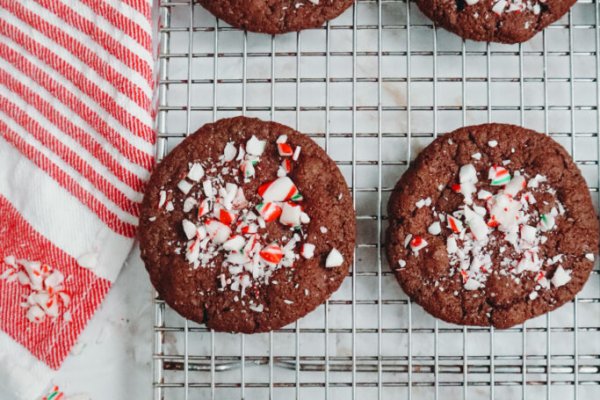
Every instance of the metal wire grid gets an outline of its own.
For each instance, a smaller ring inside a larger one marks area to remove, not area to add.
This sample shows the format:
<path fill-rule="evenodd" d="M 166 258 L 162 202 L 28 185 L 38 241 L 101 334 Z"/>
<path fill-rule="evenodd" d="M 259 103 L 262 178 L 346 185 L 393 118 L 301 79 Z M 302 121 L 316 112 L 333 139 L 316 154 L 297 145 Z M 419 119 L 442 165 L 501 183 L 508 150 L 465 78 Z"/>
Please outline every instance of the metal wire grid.
<path fill-rule="evenodd" d="M 431 25 L 410 2 L 397 0 L 358 0 L 353 8 L 324 28 L 276 37 L 248 34 L 229 27 L 189 1 L 161 1 L 158 155 L 162 157 L 183 138 L 205 122 L 241 114 L 276 120 L 291 125 L 311 136 L 336 160 L 353 191 L 359 232 L 353 269 L 340 290 L 324 305 L 299 322 L 273 333 L 247 336 L 216 333 L 184 320 L 156 297 L 154 332 L 154 399 L 231 399 L 464 398 L 555 398 L 600 399 L 600 274 L 597 265 L 586 287 L 573 302 L 552 313 L 508 330 L 458 327 L 431 318 L 402 293 L 390 272 L 382 252 L 386 219 L 385 206 L 391 188 L 416 153 L 438 135 L 466 124 L 491 121 L 519 123 L 551 135 L 568 149 L 583 172 L 598 205 L 600 138 L 599 83 L 600 3 L 581 0 L 567 16 L 528 43 L 514 46 L 465 42 Z"/>

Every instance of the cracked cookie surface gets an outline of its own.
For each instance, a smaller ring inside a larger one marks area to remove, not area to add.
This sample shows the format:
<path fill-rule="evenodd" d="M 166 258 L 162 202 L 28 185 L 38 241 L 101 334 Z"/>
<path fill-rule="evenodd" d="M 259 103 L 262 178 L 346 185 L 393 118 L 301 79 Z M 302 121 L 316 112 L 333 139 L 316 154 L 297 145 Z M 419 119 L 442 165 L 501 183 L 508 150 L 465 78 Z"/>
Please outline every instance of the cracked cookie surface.
<path fill-rule="evenodd" d="M 598 219 L 585 181 L 568 154 L 559 144 L 547 136 L 517 126 L 501 124 L 488 124 L 462 128 L 438 138 L 423 150 L 395 187 L 388 205 L 387 257 L 397 279 L 406 293 L 432 315 L 452 323 L 506 328 L 552 310 L 571 300 L 582 288 L 591 272 L 598 249 L 599 237 Z"/>

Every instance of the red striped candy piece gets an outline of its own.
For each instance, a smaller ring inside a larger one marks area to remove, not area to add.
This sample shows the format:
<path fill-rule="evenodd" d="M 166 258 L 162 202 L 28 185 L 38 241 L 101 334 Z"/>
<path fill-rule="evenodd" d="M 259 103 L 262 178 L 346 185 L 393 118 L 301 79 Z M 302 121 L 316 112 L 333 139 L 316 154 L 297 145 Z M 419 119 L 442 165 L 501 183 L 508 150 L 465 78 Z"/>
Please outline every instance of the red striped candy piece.
<path fill-rule="evenodd" d="M 289 177 L 285 176 L 259 186 L 258 193 L 266 202 L 272 202 L 295 201 L 295 202 L 302 201 L 303 197 L 299 192 L 296 186 Z"/>
<path fill-rule="evenodd" d="M 260 257 L 268 263 L 277 264 L 282 260 L 283 256 L 283 251 L 279 245 L 273 243 L 267 246 L 260 251 Z"/>
<path fill-rule="evenodd" d="M 282 210 L 280 206 L 275 203 L 271 202 L 264 202 L 266 203 L 261 203 L 256 206 L 256 208 L 259 212 L 261 216 L 266 222 L 270 222 L 276 220 L 281 214 Z"/>
<path fill-rule="evenodd" d="M 285 172 L 289 174 L 292 170 L 292 163 L 290 159 L 284 159 L 281 164 L 281 166 Z"/>
<path fill-rule="evenodd" d="M 293 154 L 293 150 L 292 148 L 289 144 L 285 143 L 277 143 L 277 147 L 279 155 L 282 157 L 291 157 Z"/>

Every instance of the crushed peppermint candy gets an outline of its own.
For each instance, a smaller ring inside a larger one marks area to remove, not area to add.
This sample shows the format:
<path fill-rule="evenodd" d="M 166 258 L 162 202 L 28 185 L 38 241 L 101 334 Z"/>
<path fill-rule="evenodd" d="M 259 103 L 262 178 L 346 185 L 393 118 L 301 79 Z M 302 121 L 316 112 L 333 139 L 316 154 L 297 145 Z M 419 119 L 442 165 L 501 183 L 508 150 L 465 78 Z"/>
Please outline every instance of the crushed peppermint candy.
<path fill-rule="evenodd" d="M 324 265 L 328 268 L 338 267 L 342 265 L 343 265 L 344 259 L 342 255 L 337 249 L 333 248 L 330 252 L 326 259 L 326 264 Z"/>
<path fill-rule="evenodd" d="M 536 282 L 535 290 L 528 295 L 530 300 L 536 300 L 539 290 L 565 286 L 571 279 L 571 271 L 566 269 L 566 258 L 571 256 L 559 254 L 549 257 L 539 249 L 548 239 L 547 234 L 555 229 L 565 214 L 565 208 L 555 196 L 556 190 L 549 185 L 546 177 L 540 174 L 530 177 L 520 170 L 510 171 L 504 166 L 496 165 L 489 167 L 487 179 L 478 179 L 477 171 L 471 163 L 459 168 L 458 183 L 451 185 L 453 192 L 463 195 L 463 202 L 453 212 L 445 213 L 433 210 L 434 221 L 428 225 L 426 234 L 434 236 L 446 233 L 446 249 L 450 266 L 449 278 L 458 275 L 465 290 L 476 291 L 484 288 L 490 273 L 511 277 L 519 284 L 524 274 L 529 274 Z M 428 246 L 427 240 L 416 232 L 405 235 L 404 245 L 412 250 L 413 256 L 418 256 L 420 251 Z M 547 279 L 543 265 L 558 265 Z M 584 258 L 594 262 L 594 253 L 587 253 Z M 402 268 L 406 265 L 406 261 L 400 259 L 397 264 Z M 435 285 L 444 291 L 443 284 L 436 280 Z M 548 199 L 548 195 L 554 196 L 554 200 L 539 201 L 535 199 Z M 491 140 L 488 145 L 494 148 L 498 143 Z M 476 192 L 476 201 L 472 198 Z"/>
<path fill-rule="evenodd" d="M 69 308 L 71 297 L 65 286 L 65 276 L 59 271 L 46 264 L 36 261 L 32 261 L 21 259 L 17 259 L 13 256 L 6 256 L 2 263 L 8 267 L 0 276 L 0 278 L 9 282 L 15 282 L 25 287 L 29 288 L 30 292 L 21 306 L 27 309 L 26 316 L 29 321 L 33 323 L 42 323 L 48 317 L 54 319 L 62 316 L 65 321 L 71 321 L 72 317 Z"/>
<path fill-rule="evenodd" d="M 181 222 L 182 241 L 178 243 L 175 253 L 182 255 L 192 268 L 210 268 L 221 264 L 225 271 L 217 277 L 219 291 L 230 290 L 237 292 L 236 299 L 256 313 L 264 312 L 265 306 L 252 300 L 245 300 L 245 296 L 258 290 L 259 285 L 277 284 L 271 277 L 280 268 L 292 268 L 299 259 L 311 259 L 315 257 L 316 245 L 307 242 L 305 227 L 312 220 L 304 209 L 303 196 L 289 174 L 300 155 L 300 147 L 289 144 L 287 135 L 280 135 L 276 141 L 275 146 L 281 162 L 276 179 L 260 184 L 256 193 L 247 198 L 242 185 L 255 179 L 267 143 L 253 135 L 246 143 L 238 145 L 231 141 L 226 144 L 223 153 L 217 160 L 197 161 L 190 163 L 186 172 L 177 185 L 179 190 L 186 195 L 180 206 L 186 215 Z M 335 247 L 328 255 L 324 267 L 331 268 L 341 266 L 345 259 Z M 158 208 L 171 211 L 175 208 L 170 191 L 160 190 Z M 289 230 L 290 234 L 277 239 L 269 237 L 270 223 Z M 327 232 L 326 228 L 321 227 L 321 232 Z"/>

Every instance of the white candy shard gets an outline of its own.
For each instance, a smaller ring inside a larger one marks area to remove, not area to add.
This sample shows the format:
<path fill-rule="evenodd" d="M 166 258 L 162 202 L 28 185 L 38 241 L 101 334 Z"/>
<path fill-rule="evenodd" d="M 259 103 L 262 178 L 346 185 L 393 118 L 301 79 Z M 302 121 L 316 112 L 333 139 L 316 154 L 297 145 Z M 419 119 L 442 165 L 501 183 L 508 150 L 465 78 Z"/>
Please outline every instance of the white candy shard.
<path fill-rule="evenodd" d="M 344 259 L 342 255 L 337 249 L 333 248 L 327 256 L 325 266 L 328 268 L 338 267 L 342 265 L 344 261 Z"/>
<path fill-rule="evenodd" d="M 231 234 L 231 229 L 224 224 L 215 220 L 211 220 L 206 223 L 206 230 L 208 234 L 212 241 L 219 244 L 224 243 L 228 239 Z"/>
<path fill-rule="evenodd" d="M 556 270 L 551 280 L 551 283 L 556 287 L 560 287 L 568 283 L 571 279 L 571 271 L 565 271 L 562 266 L 559 266 Z"/>
<path fill-rule="evenodd" d="M 464 289 L 470 291 L 479 289 L 482 285 L 481 283 L 476 280 L 472 278 L 469 278 L 465 283 L 464 285 Z"/>
<path fill-rule="evenodd" d="M 306 259 L 310 259 L 314 257 L 315 245 L 310 243 L 304 243 L 302 246 L 301 253 L 302 257 Z"/>
<path fill-rule="evenodd" d="M 447 242 L 447 251 L 449 254 L 453 254 L 457 252 L 458 248 L 456 240 L 454 237 L 448 237 Z"/>
<path fill-rule="evenodd" d="M 428 228 L 428 232 L 433 235 L 439 235 L 441 232 L 441 228 L 440 223 L 436 221 L 437 222 L 432 223 Z"/>
<path fill-rule="evenodd" d="M 497 146 L 498 144 L 499 143 L 495 140 L 492 140 L 488 141 L 488 146 L 493 148 Z M 477 2 L 477 1 L 478 0 L 474 1 Z M 468 1 L 467 2 L 468 4 Z"/>
<path fill-rule="evenodd" d="M 194 182 L 199 182 L 199 181 L 204 175 L 204 170 L 201 164 L 199 163 L 194 163 L 190 169 L 188 173 L 187 178 Z"/>
<path fill-rule="evenodd" d="M 467 206 L 465 206 L 465 220 L 471 231 L 477 241 L 485 241 L 489 232 L 489 229 L 482 216 L 478 214 L 473 211 Z"/>
<path fill-rule="evenodd" d="M 191 197 L 187 197 L 184 202 L 183 205 L 183 211 L 187 213 L 188 212 L 190 212 L 193 208 L 193 207 L 197 205 L 197 201 L 195 198 Z"/>
<path fill-rule="evenodd" d="M 232 161 L 236 156 L 237 152 L 234 142 L 228 142 L 225 147 L 223 156 L 223 160 L 226 162 Z"/>
<path fill-rule="evenodd" d="M 223 249 L 227 251 L 239 251 L 245 247 L 246 241 L 243 236 L 239 235 L 235 235 L 224 243 L 223 245 Z"/>
<path fill-rule="evenodd" d="M 276 140 L 276 142 L 277 144 L 286 143 L 288 138 L 287 135 L 280 135 Z"/>
<path fill-rule="evenodd" d="M 528 225 L 522 225 L 520 231 L 521 239 L 529 246 L 526 246 L 527 248 L 532 246 L 536 243 L 537 230 L 535 227 Z"/>
<path fill-rule="evenodd" d="M 415 203 L 416 207 L 420 209 L 421 208 L 425 206 L 429 207 L 431 205 L 432 201 L 430 197 L 422 199 L 421 199 Z"/>
<path fill-rule="evenodd" d="M 213 189 L 212 183 L 211 181 L 207 179 L 208 180 L 204 180 L 202 184 L 204 193 L 207 198 L 212 199 L 215 195 L 215 193 Z"/>
<path fill-rule="evenodd" d="M 406 261 L 402 259 L 400 259 L 399 261 L 398 259 L 398 264 L 400 268 L 404 268 L 406 265 Z"/>
<path fill-rule="evenodd" d="M 282 205 L 282 211 L 279 220 L 280 223 L 287 226 L 295 227 L 301 225 L 301 220 L 302 210 L 300 205 L 295 204 L 291 204 L 287 202 Z"/>
<path fill-rule="evenodd" d="M 188 240 L 189 240 L 193 239 L 196 235 L 197 229 L 196 225 L 192 222 L 186 219 L 185 218 L 182 222 L 182 226 L 185 234 Z"/>
<path fill-rule="evenodd" d="M 161 190 L 159 194 L 159 200 L 158 207 L 159 209 L 162 208 L 166 201 L 167 195 L 166 191 L 162 190 Z"/>
<path fill-rule="evenodd" d="M 265 148 L 266 142 L 267 141 L 260 140 L 253 135 L 248 141 L 246 144 L 246 152 L 251 155 L 257 156 L 261 156 L 263 153 Z"/>
<path fill-rule="evenodd" d="M 585 258 L 589 260 L 590 261 L 594 261 L 595 258 L 593 253 L 587 253 L 586 255 L 585 253 Z"/>
<path fill-rule="evenodd" d="M 179 182 L 177 186 L 180 190 L 182 192 L 187 195 L 191 189 L 193 185 L 184 179 Z"/>
<path fill-rule="evenodd" d="M 521 190 L 525 188 L 525 180 L 523 176 L 517 175 L 519 176 L 514 176 L 506 185 L 504 189 L 504 193 L 513 197 L 515 197 Z"/>
<path fill-rule="evenodd" d="M 552 230 L 555 225 L 555 217 L 551 213 L 549 214 L 544 214 L 540 215 L 540 227 L 543 232 L 546 232 Z"/>
<path fill-rule="evenodd" d="M 474 183 L 478 182 L 477 175 L 475 167 L 471 164 L 466 164 L 461 167 L 459 173 L 459 180 L 461 184 L 467 182 Z"/>
<path fill-rule="evenodd" d="M 256 305 L 253 304 L 249 305 L 249 307 L 252 311 L 259 313 L 262 313 L 264 310 L 264 305 L 262 304 Z"/>

